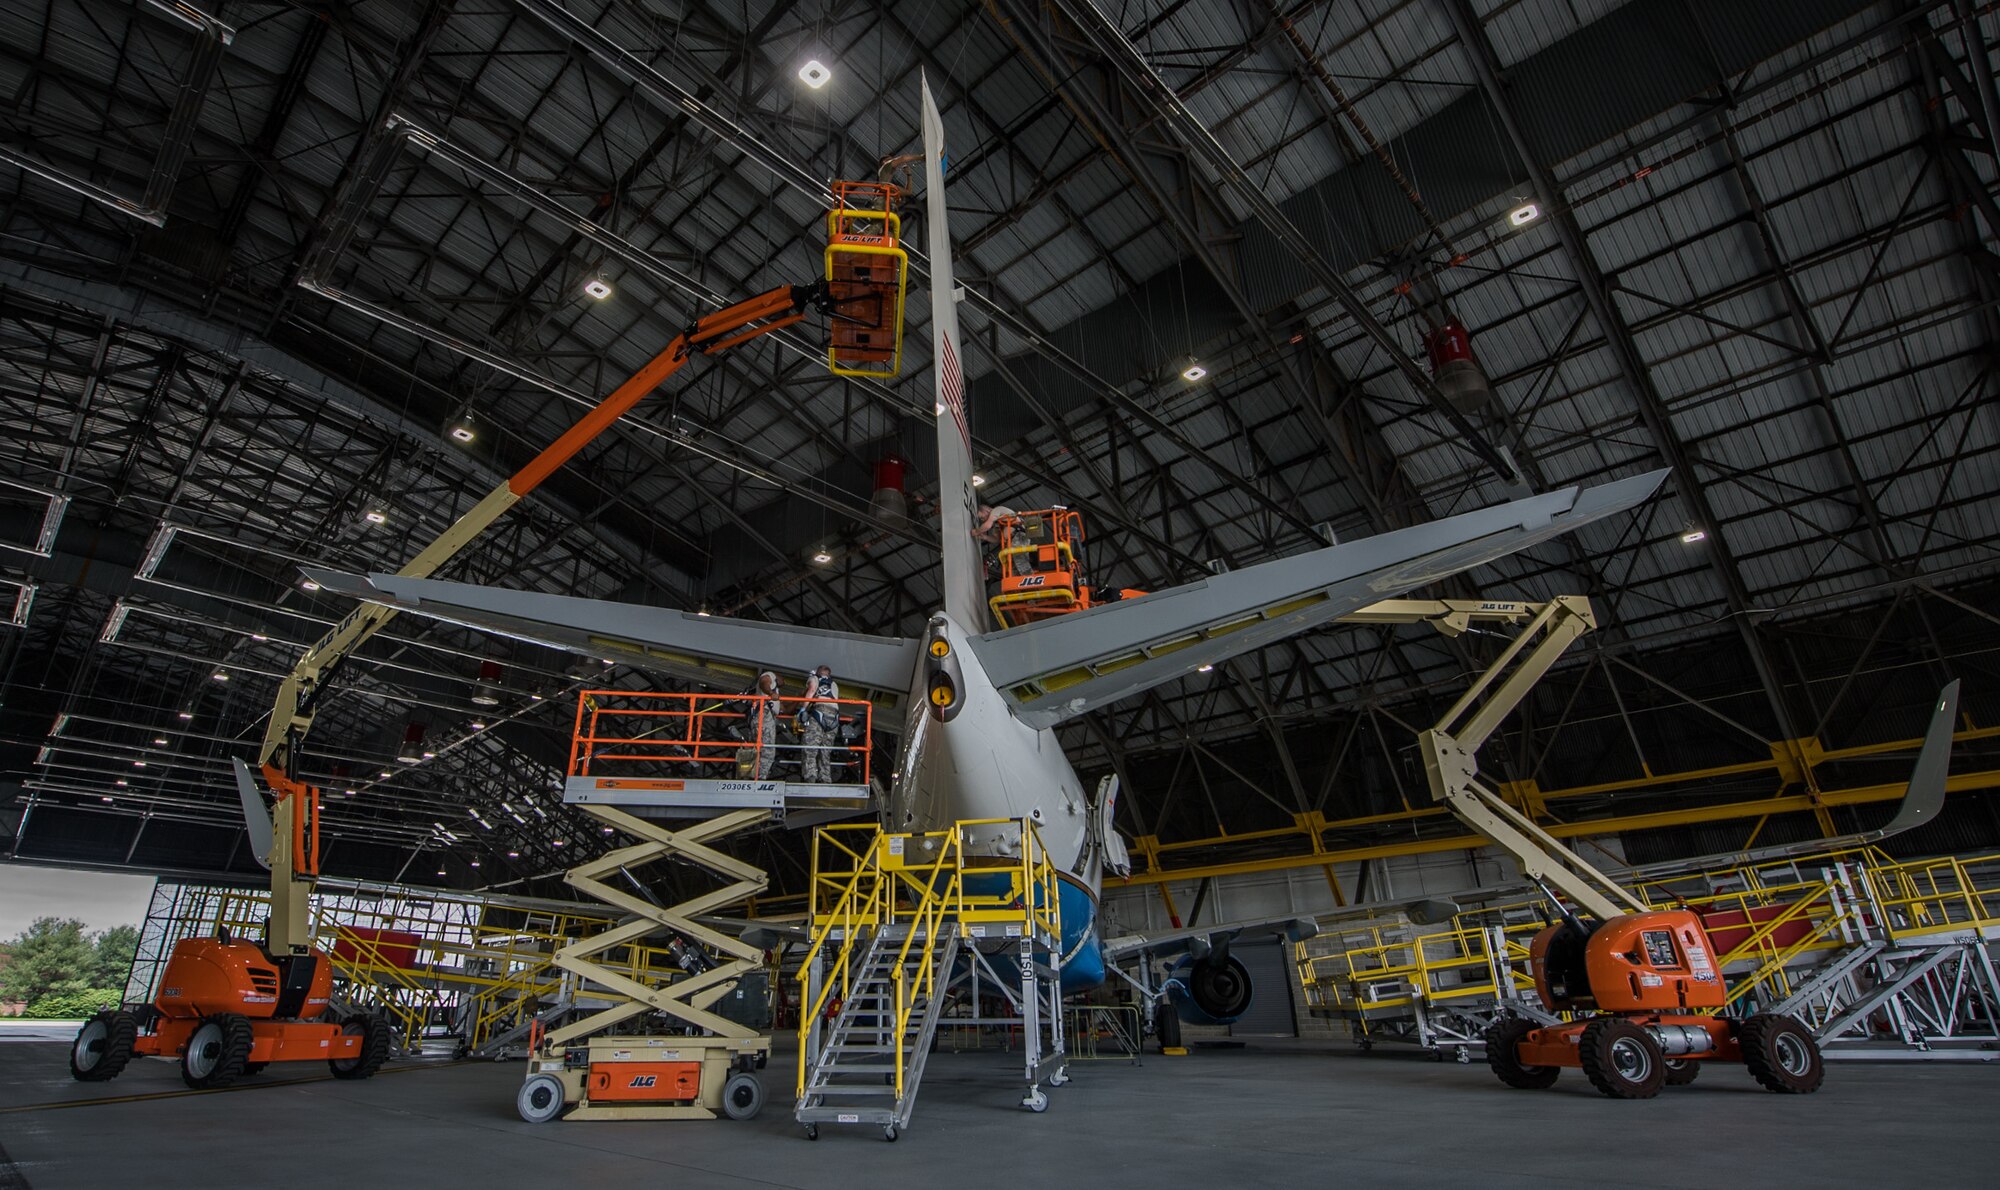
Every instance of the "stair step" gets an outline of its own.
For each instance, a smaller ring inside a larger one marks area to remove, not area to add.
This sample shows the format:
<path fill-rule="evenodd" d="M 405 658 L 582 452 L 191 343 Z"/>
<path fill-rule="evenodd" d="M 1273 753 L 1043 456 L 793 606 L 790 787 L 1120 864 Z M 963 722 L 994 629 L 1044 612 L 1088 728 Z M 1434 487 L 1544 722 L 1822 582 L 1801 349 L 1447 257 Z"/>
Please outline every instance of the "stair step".
<path fill-rule="evenodd" d="M 828 1067 L 825 1071 L 828 1075 L 841 1074 L 892 1074 L 898 1069 L 894 1064 L 864 1063 L 841 1063 Z"/>
<path fill-rule="evenodd" d="M 808 1096 L 875 1097 L 887 1096 L 893 1098 L 896 1090 L 891 1086 L 878 1084 L 869 1086 L 827 1085 L 808 1086 L 806 1093 Z"/>

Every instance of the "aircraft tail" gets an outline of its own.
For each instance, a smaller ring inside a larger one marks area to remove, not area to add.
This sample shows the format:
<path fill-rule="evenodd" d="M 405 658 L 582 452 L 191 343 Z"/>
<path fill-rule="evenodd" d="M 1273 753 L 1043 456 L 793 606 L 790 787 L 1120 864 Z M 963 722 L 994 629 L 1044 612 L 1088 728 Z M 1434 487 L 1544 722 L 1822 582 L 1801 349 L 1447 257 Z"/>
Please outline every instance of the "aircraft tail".
<path fill-rule="evenodd" d="M 926 79 L 921 82 L 927 243 L 932 303 L 940 523 L 942 536 L 944 612 L 963 631 L 981 634 L 990 628 L 979 544 L 971 536 L 975 523 L 972 448 L 956 307 L 957 296 L 944 187 L 944 136 L 941 118 Z"/>

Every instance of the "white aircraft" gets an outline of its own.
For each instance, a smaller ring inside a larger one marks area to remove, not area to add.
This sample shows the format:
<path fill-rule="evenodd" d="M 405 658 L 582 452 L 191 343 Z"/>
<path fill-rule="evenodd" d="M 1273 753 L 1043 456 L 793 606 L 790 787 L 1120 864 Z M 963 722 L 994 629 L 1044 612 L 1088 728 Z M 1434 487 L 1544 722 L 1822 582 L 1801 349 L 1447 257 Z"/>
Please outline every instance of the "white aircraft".
<path fill-rule="evenodd" d="M 711 686 L 741 687 L 741 674 L 827 663 L 850 698 L 858 692 L 893 713 L 878 715 L 878 725 L 904 735 L 891 790 L 878 809 L 885 830 L 930 831 L 969 819 L 1033 819 L 1062 878 L 1063 988 L 1081 991 L 1104 981 L 1109 963 L 1137 956 L 1182 957 L 1166 987 L 1184 1020 L 1227 1024 L 1249 1007 L 1251 977 L 1229 952 L 1231 941 L 1251 930 L 1305 938 L 1317 929 L 1310 919 L 1277 918 L 1194 927 L 1105 945 L 1099 934 L 1098 901 L 1104 873 L 1129 871 L 1124 845 L 1114 829 L 1115 778 L 1087 794 L 1052 729 L 1070 718 L 1290 636 L 1329 626 L 1342 616 L 1635 507 L 1653 495 L 1666 473 L 1659 471 L 1587 489 L 1571 488 L 1265 563 L 1139 597 L 998 631 L 992 630 L 974 521 L 973 468 L 942 170 L 943 124 L 926 84 L 922 112 L 935 364 L 943 603 L 920 638 L 893 638 L 713 617 L 675 610 L 424 579 L 309 571 L 326 590 L 599 658 L 611 658 Z M 996 830 L 969 841 L 971 854 L 1003 855 L 1017 844 L 1012 834 Z"/>

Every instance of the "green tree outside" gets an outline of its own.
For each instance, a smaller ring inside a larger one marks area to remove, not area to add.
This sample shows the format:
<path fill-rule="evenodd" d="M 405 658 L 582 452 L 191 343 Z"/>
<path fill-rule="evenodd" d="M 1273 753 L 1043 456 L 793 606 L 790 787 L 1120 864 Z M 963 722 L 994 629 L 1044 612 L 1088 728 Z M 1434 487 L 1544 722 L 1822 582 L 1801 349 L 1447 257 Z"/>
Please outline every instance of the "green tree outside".
<path fill-rule="evenodd" d="M 86 935 L 82 921 L 49 917 L 37 919 L 26 931 L 6 944 L 10 962 L 0 969 L 0 1002 L 26 1004 L 24 1016 L 49 1018 L 84 1016 L 119 1004 L 137 941 L 137 930 L 130 926 L 115 927 L 94 936 Z"/>

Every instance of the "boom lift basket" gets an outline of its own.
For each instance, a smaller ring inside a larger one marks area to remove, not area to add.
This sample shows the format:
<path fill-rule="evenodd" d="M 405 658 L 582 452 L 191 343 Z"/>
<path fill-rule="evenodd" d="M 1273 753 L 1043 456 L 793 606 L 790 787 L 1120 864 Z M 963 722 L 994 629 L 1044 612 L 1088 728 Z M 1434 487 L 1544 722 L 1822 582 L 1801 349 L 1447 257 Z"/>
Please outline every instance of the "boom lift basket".
<path fill-rule="evenodd" d="M 1080 513 L 1058 508 L 1019 514 L 1002 519 L 999 551 L 1000 589 L 988 602 L 994 618 L 1005 627 L 1016 627 L 1039 619 L 1093 607 L 1090 589 L 1085 585 L 1082 562 L 1083 530 Z"/>
<path fill-rule="evenodd" d="M 900 371 L 908 256 L 900 244 L 900 219 L 894 211 L 902 195 L 901 188 L 889 183 L 840 181 L 833 183 L 834 207 L 828 214 L 825 274 L 832 309 L 828 354 L 829 370 L 837 376 L 889 379 Z"/>

